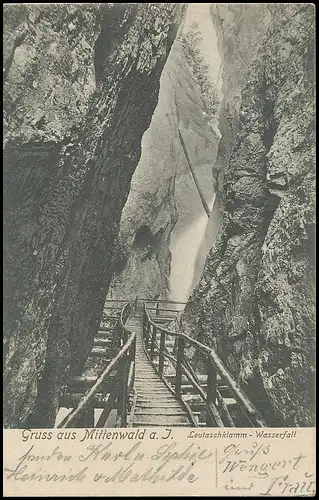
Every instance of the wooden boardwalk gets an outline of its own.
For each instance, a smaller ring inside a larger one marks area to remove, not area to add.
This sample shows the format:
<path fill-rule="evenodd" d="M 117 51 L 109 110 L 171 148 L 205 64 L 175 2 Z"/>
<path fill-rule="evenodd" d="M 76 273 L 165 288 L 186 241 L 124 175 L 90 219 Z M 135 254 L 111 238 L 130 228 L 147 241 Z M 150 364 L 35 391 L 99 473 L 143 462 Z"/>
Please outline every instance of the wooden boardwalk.
<path fill-rule="evenodd" d="M 100 327 L 94 342 L 82 375 L 72 377 L 61 393 L 60 402 L 60 410 L 73 408 L 71 412 L 59 418 L 58 427 L 155 427 L 159 426 L 174 427 L 265 427 L 265 422 L 221 360 L 215 350 L 178 331 L 179 325 L 180 303 L 161 300 L 136 299 L 134 304 L 117 299 L 106 302 Z M 199 353 L 203 362 L 199 370 L 192 365 L 190 356 L 195 352 Z"/>
<path fill-rule="evenodd" d="M 149 426 L 186 427 L 191 426 L 188 416 L 180 401 L 179 402 L 164 382 L 158 375 L 149 360 L 144 350 L 142 335 L 142 317 L 141 313 L 137 313 L 128 320 L 127 327 L 136 333 L 135 378 L 134 388 L 136 393 L 136 399 L 133 423 L 133 427 Z"/>

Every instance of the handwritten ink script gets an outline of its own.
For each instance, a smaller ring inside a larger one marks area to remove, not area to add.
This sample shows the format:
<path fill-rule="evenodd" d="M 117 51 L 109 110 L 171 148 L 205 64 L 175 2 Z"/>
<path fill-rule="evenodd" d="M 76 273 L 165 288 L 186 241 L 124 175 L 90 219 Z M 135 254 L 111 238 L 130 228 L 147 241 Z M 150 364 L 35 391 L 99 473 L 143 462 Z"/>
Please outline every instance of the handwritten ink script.
<path fill-rule="evenodd" d="M 314 433 L 312 429 L 284 430 L 243 430 L 239 431 L 214 429 L 198 430 L 146 428 L 142 429 L 109 429 L 41 430 L 5 431 L 5 452 L 4 469 L 5 493 L 18 492 L 19 496 L 28 496 L 33 493 L 44 497 L 53 493 L 57 496 L 80 495 L 113 496 L 115 490 L 119 495 L 133 492 L 148 495 L 164 494 L 192 495 L 251 496 L 315 496 Z"/>

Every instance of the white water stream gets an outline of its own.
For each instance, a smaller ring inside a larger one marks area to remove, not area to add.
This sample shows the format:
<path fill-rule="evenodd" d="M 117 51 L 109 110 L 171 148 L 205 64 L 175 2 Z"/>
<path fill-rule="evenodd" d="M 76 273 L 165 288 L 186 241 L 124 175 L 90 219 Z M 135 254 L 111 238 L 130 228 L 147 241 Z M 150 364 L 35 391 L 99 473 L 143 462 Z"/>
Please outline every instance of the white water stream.
<path fill-rule="evenodd" d="M 171 235 L 170 249 L 172 257 L 171 266 L 169 300 L 186 301 L 193 289 L 199 281 L 206 257 L 213 243 L 219 221 L 219 210 L 214 210 L 209 220 L 202 204 L 190 173 L 186 173 L 176 182 L 175 189 L 179 218 Z M 201 54 L 209 68 L 209 75 L 221 98 L 222 79 L 221 74 L 221 61 L 217 46 L 217 37 L 210 13 L 210 4 L 190 4 L 187 11 L 183 31 L 186 32 L 191 24 L 196 21 L 200 30 L 202 38 L 200 45 Z M 214 185 L 212 175 L 212 168 L 216 159 L 217 149 L 220 133 L 217 129 L 211 139 L 216 141 L 215 157 L 211 157 L 209 165 L 196 166 L 200 185 L 204 193 L 207 202 L 212 210 L 215 198 Z"/>

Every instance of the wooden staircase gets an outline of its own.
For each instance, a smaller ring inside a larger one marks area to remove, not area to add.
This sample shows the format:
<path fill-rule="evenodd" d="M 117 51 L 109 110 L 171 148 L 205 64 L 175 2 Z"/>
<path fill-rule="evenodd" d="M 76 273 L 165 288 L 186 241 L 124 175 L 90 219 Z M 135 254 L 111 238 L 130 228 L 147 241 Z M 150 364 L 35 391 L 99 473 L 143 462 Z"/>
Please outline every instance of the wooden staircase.
<path fill-rule="evenodd" d="M 132 421 L 133 427 L 157 426 L 178 427 L 187 427 L 191 426 L 188 416 L 181 402 L 175 397 L 170 389 L 158 375 L 145 353 L 142 336 L 142 318 L 139 312 L 128 321 L 128 328 L 136 333 L 135 376 L 135 383 L 134 388 L 136 395 L 132 417 Z"/>

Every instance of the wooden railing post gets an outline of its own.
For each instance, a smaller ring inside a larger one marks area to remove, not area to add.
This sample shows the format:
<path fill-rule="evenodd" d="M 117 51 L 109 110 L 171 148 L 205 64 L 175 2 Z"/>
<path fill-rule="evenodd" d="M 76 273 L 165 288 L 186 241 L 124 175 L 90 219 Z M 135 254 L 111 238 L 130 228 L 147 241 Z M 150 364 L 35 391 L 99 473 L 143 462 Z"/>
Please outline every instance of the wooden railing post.
<path fill-rule="evenodd" d="M 85 416 L 86 422 L 86 427 L 89 428 L 94 428 L 94 406 L 90 406 L 86 411 L 86 418 Z"/>
<path fill-rule="evenodd" d="M 136 360 L 135 362 L 136 354 L 136 337 L 132 346 L 132 353 L 133 369 L 133 386 L 134 384 L 135 376 L 135 372 Z"/>
<path fill-rule="evenodd" d="M 146 339 L 146 329 L 147 323 L 146 316 L 145 305 L 144 303 L 143 310 L 143 322 L 142 326 L 143 334 L 144 342 Z"/>
<path fill-rule="evenodd" d="M 216 399 L 217 377 L 217 372 L 210 358 L 210 356 L 207 356 L 206 362 L 207 372 L 207 405 L 214 404 L 215 406 Z M 214 425 L 208 411 L 206 413 L 206 425 L 208 426 L 213 424 Z"/>
<path fill-rule="evenodd" d="M 79 428 L 93 428 L 94 426 L 94 408 L 91 404 L 76 421 L 74 425 L 74 427 Z"/>
<path fill-rule="evenodd" d="M 159 316 L 160 314 L 160 307 L 159 302 L 157 302 L 156 307 L 156 316 Z"/>
<path fill-rule="evenodd" d="M 177 346 L 177 358 L 176 371 L 175 386 L 175 390 L 176 394 L 180 397 L 181 396 L 182 378 L 183 373 L 182 370 L 182 366 L 184 355 L 184 347 L 185 345 L 184 338 L 180 336 L 178 337 Z"/>
<path fill-rule="evenodd" d="M 149 350 L 150 344 L 149 346 L 150 342 L 150 326 L 148 322 L 146 324 L 146 331 L 145 346 L 147 351 Z"/>
<path fill-rule="evenodd" d="M 122 387 L 120 404 L 121 420 L 121 427 L 126 427 L 127 425 L 127 414 L 128 398 L 128 394 L 127 387 L 128 381 L 129 361 L 129 357 L 126 353 L 125 357 L 124 355 L 123 364 Z"/>
<path fill-rule="evenodd" d="M 119 323 L 117 323 L 113 329 L 112 334 L 111 348 L 112 350 L 120 347 L 121 345 L 121 331 Z"/>
<path fill-rule="evenodd" d="M 156 334 L 157 330 L 155 326 L 153 325 L 151 328 L 152 333 L 151 340 L 150 356 L 152 361 L 153 361 L 154 357 L 155 344 L 156 338 Z"/>
<path fill-rule="evenodd" d="M 119 364 L 119 376 L 120 374 L 119 381 L 118 391 L 117 402 L 117 420 L 121 420 L 119 421 L 122 422 L 123 408 L 123 395 L 124 377 L 124 373 L 122 369 L 123 363 L 123 358 Z"/>
<path fill-rule="evenodd" d="M 126 330 L 122 330 L 122 337 L 123 345 L 127 342 L 128 338 L 128 332 Z"/>
<path fill-rule="evenodd" d="M 149 348 L 150 334 L 150 326 L 147 320 L 147 317 L 145 312 L 145 346 L 147 350 Z"/>
<path fill-rule="evenodd" d="M 164 359 L 165 341 L 165 332 L 162 332 L 161 330 L 160 340 L 160 344 L 159 361 L 159 366 L 158 371 L 159 369 L 159 375 L 161 376 L 163 375 L 164 363 Z"/>

